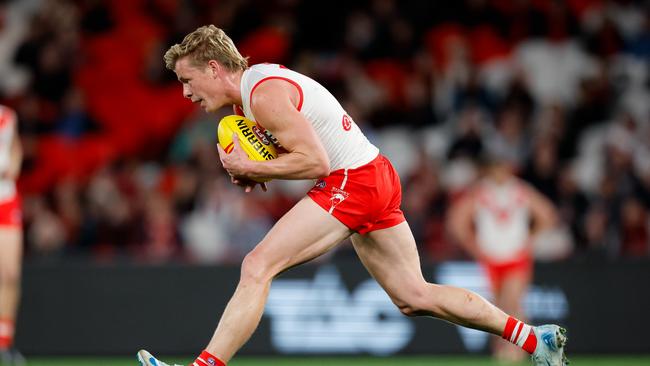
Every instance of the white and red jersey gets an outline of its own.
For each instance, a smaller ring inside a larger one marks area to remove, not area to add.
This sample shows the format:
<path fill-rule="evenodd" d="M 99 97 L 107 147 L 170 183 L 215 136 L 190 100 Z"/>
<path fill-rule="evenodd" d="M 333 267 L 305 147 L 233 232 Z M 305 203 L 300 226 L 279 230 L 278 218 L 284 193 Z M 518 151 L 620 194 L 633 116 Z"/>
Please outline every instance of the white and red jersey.
<path fill-rule="evenodd" d="M 514 178 L 500 184 L 489 179 L 485 179 L 479 183 L 474 197 L 475 207 L 474 221 L 476 229 L 476 240 L 479 247 L 489 260 L 496 263 L 514 261 L 528 255 L 529 249 L 530 222 L 531 216 L 529 205 L 529 199 L 525 184 L 518 179 Z"/>
<path fill-rule="evenodd" d="M 11 160 L 11 144 L 17 129 L 17 119 L 14 111 L 7 107 L 0 105 L 0 172 L 6 171 L 9 167 Z M 16 195 L 16 185 L 14 180 L 0 177 L 0 203 L 14 199 Z"/>
<path fill-rule="evenodd" d="M 294 85 L 300 93 L 300 98 L 297 108 L 312 125 L 316 133 L 319 137 L 329 157 L 331 170 L 346 169 L 353 169 L 367 164 L 377 157 L 379 150 L 369 141 L 336 99 L 327 89 L 313 79 L 277 64 L 257 64 L 244 71 L 241 81 L 242 106 L 245 117 L 257 121 L 250 107 L 251 98 L 257 87 L 265 81 L 275 79 L 284 80 Z M 272 141 L 277 142 L 271 135 Z"/>

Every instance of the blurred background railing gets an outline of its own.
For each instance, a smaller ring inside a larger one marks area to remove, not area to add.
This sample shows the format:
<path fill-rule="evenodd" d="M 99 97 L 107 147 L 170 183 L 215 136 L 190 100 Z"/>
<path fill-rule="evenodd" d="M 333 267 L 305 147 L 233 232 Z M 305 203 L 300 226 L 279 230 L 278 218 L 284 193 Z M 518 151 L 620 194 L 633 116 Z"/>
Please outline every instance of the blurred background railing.
<path fill-rule="evenodd" d="M 239 275 L 237 266 L 159 265 L 98 265 L 70 262 L 63 264 L 30 264 L 25 273 L 23 304 L 18 323 L 17 342 L 25 353 L 31 355 L 129 355 L 144 345 L 165 354 L 190 355 L 203 347 L 236 285 Z M 274 280 L 260 327 L 242 350 L 240 355 L 368 355 L 383 356 L 399 354 L 487 354 L 492 336 L 431 318 L 410 318 L 403 316 L 380 287 L 367 273 L 358 260 L 346 260 L 326 265 L 308 265 L 293 269 Z M 523 300 L 523 307 L 528 318 L 535 323 L 553 322 L 567 326 L 571 335 L 570 354 L 649 354 L 646 335 L 650 322 L 647 311 L 650 306 L 650 294 L 647 290 L 650 267 L 647 261 L 623 260 L 613 264 L 564 262 L 537 265 L 536 279 Z M 470 262 L 447 262 L 422 267 L 428 280 L 466 287 L 492 299 L 490 288 L 479 267 Z"/>

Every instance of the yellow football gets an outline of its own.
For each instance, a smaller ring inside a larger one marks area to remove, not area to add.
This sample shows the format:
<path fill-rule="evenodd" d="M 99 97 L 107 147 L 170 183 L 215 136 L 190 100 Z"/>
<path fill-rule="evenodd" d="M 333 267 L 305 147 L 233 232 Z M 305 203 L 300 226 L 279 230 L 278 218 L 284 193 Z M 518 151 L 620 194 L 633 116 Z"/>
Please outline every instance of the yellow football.
<path fill-rule="evenodd" d="M 222 118 L 218 124 L 217 135 L 219 144 L 226 153 L 230 153 L 234 147 L 232 137 L 236 133 L 239 138 L 240 145 L 251 160 L 264 161 L 275 159 L 278 155 L 274 145 L 269 138 L 255 122 L 238 115 L 230 115 Z"/>

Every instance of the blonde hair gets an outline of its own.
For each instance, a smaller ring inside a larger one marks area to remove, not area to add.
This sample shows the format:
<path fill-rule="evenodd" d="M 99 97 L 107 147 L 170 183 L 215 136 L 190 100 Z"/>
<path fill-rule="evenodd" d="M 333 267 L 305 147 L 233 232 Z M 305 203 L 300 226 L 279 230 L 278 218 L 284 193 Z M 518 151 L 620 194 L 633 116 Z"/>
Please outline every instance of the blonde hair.
<path fill-rule="evenodd" d="M 245 70 L 248 66 L 247 58 L 243 57 L 239 52 L 231 39 L 226 34 L 223 30 L 213 25 L 206 25 L 198 28 L 184 37 L 183 41 L 170 47 L 166 52 L 164 56 L 165 63 L 167 68 L 173 71 L 178 60 L 188 55 L 193 66 L 201 67 L 206 65 L 209 60 L 216 60 L 228 70 L 231 71 Z"/>

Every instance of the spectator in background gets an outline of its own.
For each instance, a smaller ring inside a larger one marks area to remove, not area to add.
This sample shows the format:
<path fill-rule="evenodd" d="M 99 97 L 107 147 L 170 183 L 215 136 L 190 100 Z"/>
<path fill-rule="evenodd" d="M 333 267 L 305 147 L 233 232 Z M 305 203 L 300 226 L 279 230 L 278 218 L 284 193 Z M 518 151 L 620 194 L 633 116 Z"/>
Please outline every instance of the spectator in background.
<path fill-rule="evenodd" d="M 173 210 L 171 201 L 163 192 L 155 191 L 145 194 L 143 216 L 140 222 L 140 231 L 138 240 L 139 250 L 145 260 L 151 262 L 158 263 L 167 262 L 173 258 L 179 258 L 181 253 L 180 250 L 176 221 L 176 216 Z"/>
<path fill-rule="evenodd" d="M 558 166 L 556 146 L 550 138 L 538 139 L 534 144 L 530 159 L 525 166 L 522 173 L 522 178 L 530 183 L 549 199 L 556 201 L 558 197 Z"/>
<path fill-rule="evenodd" d="M 63 220 L 52 208 L 44 197 L 40 196 L 27 197 L 24 206 L 25 212 L 26 234 L 28 249 L 31 258 L 38 260 L 49 261 L 60 259 L 65 253 L 68 240 L 66 223 Z"/>
<path fill-rule="evenodd" d="M 536 190 L 516 177 L 509 161 L 496 154 L 486 158 L 485 176 L 450 207 L 448 227 L 453 238 L 476 260 L 484 267 L 489 279 L 497 306 L 521 319 L 525 318 L 521 307 L 521 303 L 532 280 L 533 260 L 533 242 L 537 234 L 550 229 L 556 224 L 557 215 L 551 202 Z M 492 352 L 497 359 L 505 361 L 521 361 L 525 355 L 519 349 L 497 338 Z M 531 230 L 531 220 L 534 225 Z"/>
<path fill-rule="evenodd" d="M 77 243 L 80 249 L 89 251 L 99 260 L 112 260 L 120 250 L 130 247 L 134 240 L 133 227 L 140 216 L 136 215 L 134 207 L 140 204 L 141 194 L 134 200 L 129 200 L 119 185 L 115 166 L 110 166 L 96 172 L 88 184 L 85 195 L 86 214 L 83 219 L 82 235 Z"/>
<path fill-rule="evenodd" d="M 66 246 L 71 247 L 79 242 L 82 223 L 85 218 L 80 196 L 80 192 L 81 188 L 79 183 L 69 177 L 59 182 L 55 188 L 53 194 L 53 198 L 55 210 L 59 217 L 65 232 Z"/>
<path fill-rule="evenodd" d="M 521 108 L 514 104 L 512 105 L 505 105 L 498 114 L 495 123 L 495 128 L 491 130 L 486 139 L 486 150 L 491 151 L 512 164 L 515 171 L 520 171 L 523 165 L 525 157 L 528 156 L 530 146 L 529 142 L 530 138 L 527 134 L 527 127 L 525 117 Z"/>
<path fill-rule="evenodd" d="M 484 148 L 485 140 L 484 136 L 487 124 L 485 111 L 473 103 L 468 103 L 460 112 L 458 116 L 458 120 L 454 123 L 456 131 L 456 135 L 453 140 L 448 152 L 448 159 L 452 161 L 459 158 L 478 159 L 481 153 Z"/>
<path fill-rule="evenodd" d="M 610 216 L 605 206 L 601 201 L 592 205 L 588 210 L 586 214 L 583 228 L 586 246 L 588 250 L 586 256 L 593 259 L 600 259 L 614 256 L 608 248 L 608 244 L 613 240 L 613 236 L 611 232 Z"/>
<path fill-rule="evenodd" d="M 76 139 L 88 132 L 96 131 L 98 128 L 96 122 L 86 113 L 84 95 L 83 91 L 77 88 L 71 88 L 66 92 L 62 102 L 61 116 L 57 123 L 56 129 L 58 133 L 72 140 Z"/>
<path fill-rule="evenodd" d="M 445 221 L 444 217 L 447 210 L 447 194 L 442 186 L 438 166 L 432 163 L 424 151 L 419 151 L 418 162 L 412 174 L 405 178 L 402 209 L 408 221 L 421 254 L 424 259 L 441 261 L 458 257 L 457 247 L 450 245 L 446 239 Z"/>
<path fill-rule="evenodd" d="M 637 198 L 633 197 L 628 197 L 623 203 L 621 210 L 621 245 L 620 252 L 622 256 L 640 258 L 647 256 L 650 252 L 650 237 L 647 224 L 648 220 L 648 214 L 647 210 Z"/>
<path fill-rule="evenodd" d="M 584 231 L 582 230 L 589 203 L 588 197 L 579 188 L 576 182 L 574 169 L 570 164 L 566 164 L 560 167 L 556 183 L 556 189 L 552 190 L 557 193 L 554 200 L 558 208 L 561 222 L 568 226 L 574 240 L 576 252 L 582 254 L 587 251 L 587 242 Z"/>
<path fill-rule="evenodd" d="M 25 363 L 21 354 L 13 348 L 16 318 L 18 310 L 20 297 L 20 283 L 23 246 L 21 200 L 16 188 L 16 180 L 20 172 L 22 157 L 22 150 L 17 130 L 17 121 L 15 111 L 0 105 L 0 363 L 4 365 L 21 365 Z"/>

